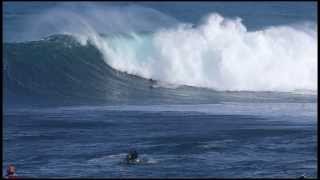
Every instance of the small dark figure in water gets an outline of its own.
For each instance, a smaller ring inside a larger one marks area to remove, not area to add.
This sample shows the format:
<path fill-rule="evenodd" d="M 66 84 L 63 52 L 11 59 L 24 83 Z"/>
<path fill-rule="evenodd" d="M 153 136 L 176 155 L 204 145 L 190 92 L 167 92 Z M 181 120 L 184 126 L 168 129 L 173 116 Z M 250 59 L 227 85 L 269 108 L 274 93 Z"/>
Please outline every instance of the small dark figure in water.
<path fill-rule="evenodd" d="M 6 176 L 6 178 L 10 179 L 11 178 L 15 178 L 16 176 L 16 170 L 15 166 L 11 165 L 9 165 L 7 169 Z"/>
<path fill-rule="evenodd" d="M 150 78 L 149 81 L 149 82 L 154 83 L 156 81 Z"/>
<path fill-rule="evenodd" d="M 126 161 L 129 163 L 139 162 L 138 155 L 137 151 L 133 150 L 129 151 L 128 155 L 126 157 Z"/>
<path fill-rule="evenodd" d="M 151 89 L 155 88 L 153 86 L 153 83 L 154 85 L 156 81 L 152 79 L 149 79 L 149 81 L 151 84 L 149 86 L 150 90 Z"/>

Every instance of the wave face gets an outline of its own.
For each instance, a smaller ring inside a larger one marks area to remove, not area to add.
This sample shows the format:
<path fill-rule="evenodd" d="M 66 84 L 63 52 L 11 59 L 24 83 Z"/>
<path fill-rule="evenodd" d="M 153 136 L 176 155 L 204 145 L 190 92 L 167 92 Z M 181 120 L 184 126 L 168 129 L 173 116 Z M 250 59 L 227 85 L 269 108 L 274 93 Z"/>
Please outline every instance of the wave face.
<path fill-rule="evenodd" d="M 194 27 L 187 25 L 182 25 L 176 28 L 164 29 L 148 35 L 132 33 L 127 36 L 102 37 L 96 34 L 89 34 L 78 38 L 81 43 L 86 42 L 85 38 L 97 47 L 103 55 L 105 62 L 115 69 L 124 72 L 169 83 L 211 88 L 216 90 L 249 91 L 292 91 L 300 89 L 317 90 L 317 38 L 316 31 L 312 29 L 286 26 L 271 27 L 261 30 L 249 32 L 239 19 L 226 19 L 217 14 L 211 14 L 204 23 Z"/>
<path fill-rule="evenodd" d="M 189 87 L 184 87 L 176 89 L 166 89 L 162 88 L 154 81 L 141 78 L 117 71 L 108 66 L 104 61 L 101 54 L 94 46 L 90 44 L 83 46 L 75 40 L 72 36 L 60 35 L 54 35 L 39 41 L 35 41 L 23 43 L 4 43 L 4 94 L 5 101 L 8 106 L 17 105 L 43 104 L 58 105 L 102 103 L 123 104 L 144 104 L 153 102 L 157 104 L 175 102 L 192 102 L 194 97 L 198 102 L 216 102 L 220 100 L 214 92 L 203 89 L 199 91 Z"/>

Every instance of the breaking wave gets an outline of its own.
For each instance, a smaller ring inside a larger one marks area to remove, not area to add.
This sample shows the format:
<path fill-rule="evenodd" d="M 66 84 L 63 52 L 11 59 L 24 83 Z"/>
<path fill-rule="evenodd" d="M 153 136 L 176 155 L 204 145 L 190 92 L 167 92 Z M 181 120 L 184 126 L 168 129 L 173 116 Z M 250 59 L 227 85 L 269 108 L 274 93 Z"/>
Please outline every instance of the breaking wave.
<path fill-rule="evenodd" d="M 181 22 L 150 9 L 143 9 L 145 14 L 149 15 L 141 21 L 129 24 L 127 22 L 142 16 L 139 7 L 129 8 L 125 18 L 121 19 L 120 23 L 102 21 L 105 14 L 118 19 L 122 14 L 106 11 L 97 11 L 96 6 L 93 11 L 85 11 L 84 16 L 71 11 L 56 10 L 48 12 L 40 24 L 33 26 L 38 28 L 49 23 L 53 28 L 45 28 L 47 32 L 37 33 L 48 36 L 40 40 L 10 43 L 4 43 L 4 70 L 6 90 L 10 94 L 45 94 L 58 95 L 63 96 L 67 99 L 72 96 L 101 99 L 123 99 L 144 96 L 162 98 L 164 94 L 170 98 L 177 97 L 177 89 L 189 86 L 202 89 L 206 92 L 210 89 L 216 91 L 244 91 L 259 92 L 263 91 L 286 92 L 315 92 L 317 88 L 317 26 L 311 23 L 266 27 L 259 30 L 249 31 L 239 18 L 230 19 L 215 13 L 209 15 L 196 25 Z M 204 93 L 203 99 L 206 99 L 208 94 Z M 181 96 L 187 96 L 184 91 Z M 59 15 L 52 18 L 54 13 Z M 135 89 L 128 92 L 128 88 Z M 164 91 L 158 89 L 168 89 Z"/>
<path fill-rule="evenodd" d="M 261 91 L 291 91 L 303 89 L 308 90 L 316 90 L 317 86 L 317 38 L 316 31 L 299 29 L 289 26 L 271 27 L 258 31 L 249 32 L 239 19 L 234 20 L 226 19 L 217 14 L 214 14 L 209 16 L 206 22 L 196 27 L 186 25 L 182 25 L 177 28 L 171 29 L 163 29 L 151 34 L 142 34 L 132 33 L 126 36 L 103 37 L 96 34 L 90 34 L 87 36 L 79 36 L 79 41 L 83 43 L 89 41 L 97 47 L 103 55 L 105 62 L 113 68 L 120 71 L 140 76 L 144 78 L 153 79 L 169 83 L 211 88 L 217 90 L 238 90 Z"/>

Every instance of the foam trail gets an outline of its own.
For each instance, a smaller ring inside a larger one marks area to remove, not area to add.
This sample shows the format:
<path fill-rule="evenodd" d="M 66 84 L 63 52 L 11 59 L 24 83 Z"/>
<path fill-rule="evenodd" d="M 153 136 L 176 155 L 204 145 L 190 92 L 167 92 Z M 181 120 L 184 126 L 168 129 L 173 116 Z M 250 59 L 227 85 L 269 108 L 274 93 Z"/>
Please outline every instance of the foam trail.
<path fill-rule="evenodd" d="M 131 33 L 130 36 L 123 36 L 103 37 L 93 32 L 85 37 L 99 49 L 102 53 L 106 62 L 115 69 L 132 74 L 138 75 L 145 78 L 150 78 L 169 83 L 212 88 L 218 90 L 239 90 L 262 91 L 291 91 L 304 89 L 309 90 L 317 90 L 317 39 L 316 30 L 308 28 L 299 28 L 288 26 L 267 27 L 266 29 L 250 32 L 246 28 L 242 23 L 240 18 L 232 19 L 227 19 L 217 14 L 211 14 L 204 23 L 195 27 L 183 24 L 176 28 L 161 29 L 152 34 L 147 35 L 143 34 Z M 82 39 L 82 44 L 86 41 Z"/>

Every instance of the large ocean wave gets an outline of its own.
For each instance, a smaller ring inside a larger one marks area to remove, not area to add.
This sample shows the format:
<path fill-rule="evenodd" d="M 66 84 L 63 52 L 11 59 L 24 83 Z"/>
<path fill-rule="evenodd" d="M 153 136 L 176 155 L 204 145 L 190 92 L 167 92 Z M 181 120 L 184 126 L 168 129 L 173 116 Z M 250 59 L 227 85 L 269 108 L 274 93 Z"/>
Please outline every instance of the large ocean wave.
<path fill-rule="evenodd" d="M 184 23 L 151 9 L 132 6 L 120 9 L 125 13 L 114 7 L 107 11 L 95 7 L 75 12 L 67 8 L 54 9 L 43 15 L 41 20 L 33 22 L 32 28 L 25 31 L 28 36 L 32 37 L 33 41 L 4 43 L 4 63 L 5 99 L 17 99 L 24 101 L 31 101 L 39 97 L 61 101 L 90 99 L 96 101 L 136 102 L 145 99 L 169 102 L 177 101 L 181 103 L 196 101 L 207 103 L 232 100 L 232 101 L 243 100 L 243 96 L 238 96 L 237 92 L 260 92 L 259 97 L 252 93 L 246 98 L 262 101 L 266 100 L 263 92 L 275 92 L 275 96 L 267 96 L 272 99 L 278 98 L 277 92 L 288 92 L 314 94 L 317 89 L 317 28 L 315 24 L 309 23 L 302 23 L 291 25 L 264 27 L 259 30 L 249 31 L 239 18 L 230 19 L 215 13 L 210 14 L 197 24 Z M 116 21 L 105 21 L 104 17 L 111 17 Z M 287 96 L 281 96 L 287 100 Z"/>
<path fill-rule="evenodd" d="M 88 104 L 92 103 L 135 104 L 156 104 L 205 103 L 236 102 L 313 102 L 317 99 L 314 96 L 315 91 L 294 91 L 294 93 L 262 91 L 255 92 L 253 91 L 216 91 L 211 89 L 195 87 L 183 85 L 177 86 L 128 74 L 111 68 L 105 61 L 104 55 L 92 44 L 81 45 L 74 37 L 66 35 L 53 35 L 42 40 L 29 42 L 17 43 L 4 43 L 4 97 L 6 104 L 15 105 L 22 105 L 36 103 L 51 104 L 47 102 L 57 103 L 58 105 L 65 104 Z"/>

